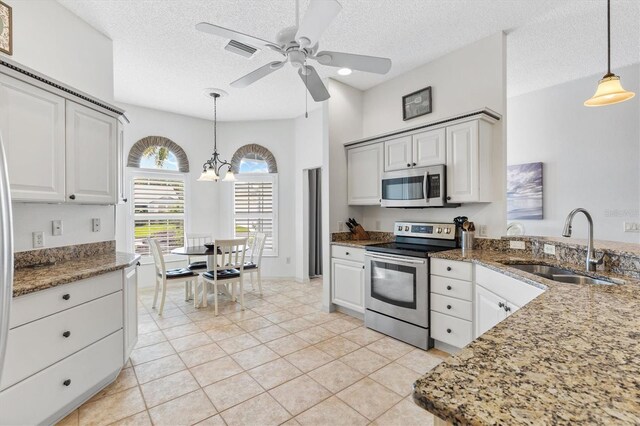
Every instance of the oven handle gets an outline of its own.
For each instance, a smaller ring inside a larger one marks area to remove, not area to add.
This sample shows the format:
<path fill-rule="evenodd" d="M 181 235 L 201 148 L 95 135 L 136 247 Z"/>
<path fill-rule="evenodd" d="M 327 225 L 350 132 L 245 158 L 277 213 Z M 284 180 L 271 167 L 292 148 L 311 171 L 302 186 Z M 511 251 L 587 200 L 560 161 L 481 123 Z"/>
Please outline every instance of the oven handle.
<path fill-rule="evenodd" d="M 413 259 L 412 257 L 411 259 L 404 257 L 385 255 L 372 254 L 366 253 L 365 256 L 373 259 L 390 261 L 391 262 L 398 262 L 410 264 L 425 264 L 426 262 L 425 260 Z"/>

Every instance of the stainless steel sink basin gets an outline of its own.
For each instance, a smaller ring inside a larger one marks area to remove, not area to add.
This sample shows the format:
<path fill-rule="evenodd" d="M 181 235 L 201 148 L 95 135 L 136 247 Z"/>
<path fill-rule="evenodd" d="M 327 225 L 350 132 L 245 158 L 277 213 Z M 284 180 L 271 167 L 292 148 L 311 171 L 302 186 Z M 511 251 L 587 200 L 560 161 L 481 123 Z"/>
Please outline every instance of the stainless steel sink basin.
<path fill-rule="evenodd" d="M 609 285 L 616 285 L 617 283 L 608 280 L 598 279 L 586 276 L 576 275 L 557 275 L 552 278 L 552 280 L 565 283 L 578 284 L 586 284 Z"/>
<path fill-rule="evenodd" d="M 544 265 L 536 264 L 511 264 L 507 265 L 513 268 L 549 279 L 553 279 L 554 276 L 567 275 L 576 275 L 576 273 L 572 271 L 556 267 Z"/>

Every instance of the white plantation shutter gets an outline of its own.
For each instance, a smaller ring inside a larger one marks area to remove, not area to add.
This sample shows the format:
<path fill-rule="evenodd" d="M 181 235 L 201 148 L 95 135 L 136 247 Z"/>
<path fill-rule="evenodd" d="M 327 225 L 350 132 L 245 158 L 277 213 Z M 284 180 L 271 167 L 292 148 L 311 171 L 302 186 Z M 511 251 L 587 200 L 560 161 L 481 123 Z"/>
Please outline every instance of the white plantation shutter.
<path fill-rule="evenodd" d="M 277 226 L 276 215 L 277 211 L 276 194 L 276 175 L 272 174 L 258 175 L 247 175 L 239 174 L 234 185 L 234 236 L 239 237 L 247 237 L 258 232 L 266 233 L 264 254 L 271 255 L 277 255 Z"/>
<path fill-rule="evenodd" d="M 150 237 L 158 240 L 164 253 L 169 253 L 172 249 L 184 246 L 185 188 L 183 177 L 163 176 L 158 175 L 157 177 L 134 177 L 133 184 L 134 247 L 136 253 L 144 255 L 150 254 L 146 239 Z"/>

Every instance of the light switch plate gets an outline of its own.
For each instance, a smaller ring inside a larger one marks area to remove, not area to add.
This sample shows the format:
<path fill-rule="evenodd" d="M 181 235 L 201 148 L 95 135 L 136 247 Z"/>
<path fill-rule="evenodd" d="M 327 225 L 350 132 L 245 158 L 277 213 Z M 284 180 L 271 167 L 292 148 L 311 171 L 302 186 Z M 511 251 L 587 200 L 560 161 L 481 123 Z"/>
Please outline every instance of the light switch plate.
<path fill-rule="evenodd" d="M 640 232 L 640 223 L 628 222 L 624 222 L 624 231 L 625 233 L 634 232 Z"/>
<path fill-rule="evenodd" d="M 93 218 L 92 221 L 92 232 L 100 232 L 101 230 L 101 223 L 100 218 Z"/>
<path fill-rule="evenodd" d="M 62 235 L 63 231 L 63 224 L 62 220 L 53 220 L 52 223 L 52 235 L 54 236 L 58 236 Z"/>
<path fill-rule="evenodd" d="M 33 248 L 40 248 L 44 247 L 44 232 L 42 231 L 37 231 L 32 233 L 32 242 Z"/>
<path fill-rule="evenodd" d="M 525 242 L 520 240 L 511 240 L 510 243 L 510 247 L 511 249 L 515 249 L 524 250 L 525 248 Z"/>
<path fill-rule="evenodd" d="M 544 252 L 545 254 L 554 255 L 556 254 L 555 247 L 555 245 L 549 244 L 544 244 Z"/>

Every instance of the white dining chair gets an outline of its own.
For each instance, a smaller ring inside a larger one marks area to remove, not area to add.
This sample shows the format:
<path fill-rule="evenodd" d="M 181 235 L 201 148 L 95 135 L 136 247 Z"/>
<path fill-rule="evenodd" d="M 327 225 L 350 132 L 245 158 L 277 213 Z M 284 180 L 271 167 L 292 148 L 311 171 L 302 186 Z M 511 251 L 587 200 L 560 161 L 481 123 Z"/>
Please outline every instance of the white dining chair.
<path fill-rule="evenodd" d="M 256 275 L 260 295 L 262 295 L 261 261 L 266 241 L 266 233 L 256 233 L 253 237 L 251 245 L 249 260 L 245 264 L 245 271 L 249 276 L 251 284 L 252 290 L 255 290 L 254 283 L 254 275 Z"/>
<path fill-rule="evenodd" d="M 245 255 L 247 244 L 247 238 L 238 238 L 227 240 L 215 240 L 214 252 L 217 252 L 220 260 L 213 270 L 210 270 L 202 274 L 203 285 L 201 306 L 206 307 L 209 287 L 213 286 L 214 302 L 214 314 L 218 316 L 218 286 L 225 286 L 228 294 L 229 286 L 232 300 L 237 301 L 236 288 L 237 283 L 239 287 L 240 306 L 244 311 L 244 287 Z"/>
<path fill-rule="evenodd" d="M 166 269 L 165 262 L 159 242 L 154 239 L 147 239 L 154 260 L 155 268 L 155 289 L 152 309 L 156 309 L 158 295 L 161 287 L 162 291 L 160 306 L 158 311 L 158 315 L 162 315 L 166 299 L 167 285 L 174 282 L 184 282 L 185 286 L 185 299 L 188 300 L 192 296 L 196 289 L 197 285 L 198 274 L 186 268 Z"/>
<path fill-rule="evenodd" d="M 194 247 L 203 246 L 209 243 L 213 243 L 214 240 L 212 236 L 208 234 L 187 234 L 186 239 L 186 247 Z M 206 271 L 207 267 L 207 263 L 206 256 L 188 256 L 188 268 L 193 271 Z"/>

